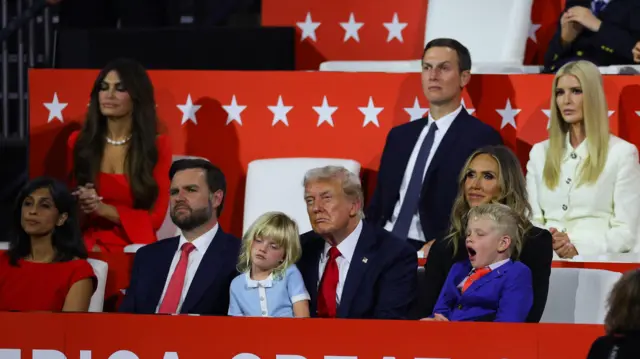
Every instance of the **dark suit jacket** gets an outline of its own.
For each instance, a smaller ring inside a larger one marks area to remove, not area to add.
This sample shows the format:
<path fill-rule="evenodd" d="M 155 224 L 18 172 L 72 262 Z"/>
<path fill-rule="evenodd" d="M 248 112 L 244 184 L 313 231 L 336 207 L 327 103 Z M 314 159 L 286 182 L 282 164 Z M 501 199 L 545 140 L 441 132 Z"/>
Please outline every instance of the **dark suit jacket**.
<path fill-rule="evenodd" d="M 561 43 L 561 30 L 560 19 L 558 19 L 558 26 L 555 34 L 550 43 L 545 56 L 545 72 L 554 72 L 567 62 L 581 59 L 588 60 L 599 66 L 605 66 L 619 64 L 634 64 L 632 50 L 635 45 L 640 39 L 640 2 L 636 0 L 611 0 L 608 5 L 596 16 L 602 21 L 599 31 L 595 33 L 585 29 L 569 46 L 563 47 Z M 568 1 L 565 10 L 576 5 L 582 5 L 590 9 L 591 1 Z"/>
<path fill-rule="evenodd" d="M 438 147 L 430 164 L 424 179 L 419 207 L 420 221 L 426 240 L 444 237 L 448 228 L 452 206 L 458 192 L 458 178 L 464 164 L 473 152 L 482 146 L 503 144 L 498 132 L 471 115 L 463 108 L 451 125 Z M 370 223 L 384 226 L 391 216 L 399 196 L 399 191 L 410 156 L 423 129 L 428 123 L 428 119 L 424 118 L 395 127 L 389 132 L 381 159 L 377 183 L 374 193 L 366 210 L 366 218 Z"/>
<path fill-rule="evenodd" d="M 197 270 L 181 309 L 181 313 L 186 313 L 206 315 L 226 315 L 229 307 L 229 293 L 230 283 L 237 274 L 236 265 L 241 243 L 239 239 L 225 233 L 219 227 Z M 119 309 L 120 312 L 144 314 L 154 314 L 165 285 L 172 260 L 178 248 L 179 237 L 174 237 L 161 240 L 143 247 L 136 253 L 131 276 L 131 280 L 124 299 Z"/>
<path fill-rule="evenodd" d="M 417 283 L 417 253 L 406 241 L 400 240 L 381 228 L 363 222 L 363 227 L 350 264 L 337 313 L 337 318 L 370 319 L 404 319 L 407 315 L 415 294 Z M 318 284 L 320 279 L 319 268 L 320 259 L 326 241 L 313 231 L 301 235 L 302 256 L 297 265 L 301 272 L 307 289 L 310 295 L 310 311 L 312 318 L 317 315 Z"/>
<path fill-rule="evenodd" d="M 534 296 L 532 306 L 526 321 L 536 323 L 540 321 L 545 307 L 548 293 L 553 253 L 551 233 L 546 230 L 533 226 L 525 235 L 520 261 L 531 269 Z M 454 257 L 453 252 L 453 246 L 449 240 L 442 239 L 436 241 L 431 247 L 425 267 L 425 290 L 421 314 L 425 317 L 431 314 L 453 263 L 464 260 L 469 257 L 465 249 L 464 239 L 459 245 L 459 250 Z"/>
<path fill-rule="evenodd" d="M 640 358 L 640 332 L 628 332 L 626 333 L 610 335 L 601 337 L 595 340 L 590 349 L 587 359 L 636 359 Z M 613 355 L 614 350 L 616 354 Z"/>
<path fill-rule="evenodd" d="M 470 261 L 466 259 L 453 265 L 434 309 L 434 314 L 441 314 L 451 321 L 480 321 L 511 322 L 524 322 L 530 310 L 533 300 L 533 291 L 531 281 L 531 272 L 527 266 L 518 261 L 510 261 L 480 278 L 469 286 L 463 294 L 457 286 L 470 272 L 472 268 Z"/>

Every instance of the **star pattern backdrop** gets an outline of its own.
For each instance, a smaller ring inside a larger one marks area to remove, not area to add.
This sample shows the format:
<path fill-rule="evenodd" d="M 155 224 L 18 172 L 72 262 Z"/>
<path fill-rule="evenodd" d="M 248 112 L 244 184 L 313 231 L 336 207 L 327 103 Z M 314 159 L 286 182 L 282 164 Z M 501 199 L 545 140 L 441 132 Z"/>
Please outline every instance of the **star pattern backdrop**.
<path fill-rule="evenodd" d="M 319 68 L 321 62 L 333 60 L 415 60 L 421 57 L 424 46 L 425 28 L 428 0 L 328 0 L 324 1 L 310 0 L 262 0 L 262 25 L 267 26 L 295 26 L 299 42 L 296 45 L 296 68 L 310 70 Z M 564 7 L 565 0 L 535 0 L 532 10 L 532 16 L 524 64 L 542 64 L 547 45 L 553 36 L 561 12 Z"/>
<path fill-rule="evenodd" d="M 372 191 L 386 137 L 392 127 L 423 117 L 428 113 L 429 105 L 422 92 L 419 74 L 389 74 L 298 72 L 149 71 L 156 93 L 157 110 L 164 129 L 170 136 L 174 154 L 206 157 L 222 169 L 228 179 L 228 192 L 221 224 L 236 235 L 241 235 L 246 171 L 248 163 L 256 159 L 289 157 L 325 157 L 354 159 L 361 163 L 367 193 Z M 30 70 L 30 176 L 46 174 L 62 178 L 65 174 L 66 143 L 70 132 L 80 127 L 86 113 L 91 87 L 99 71 L 89 70 Z M 464 106 L 470 113 L 499 130 L 506 144 L 515 151 L 525 167 L 532 144 L 547 139 L 552 75 L 475 75 L 464 93 Z M 634 76 L 604 76 L 612 132 L 636 144 L 640 144 L 640 86 Z"/>

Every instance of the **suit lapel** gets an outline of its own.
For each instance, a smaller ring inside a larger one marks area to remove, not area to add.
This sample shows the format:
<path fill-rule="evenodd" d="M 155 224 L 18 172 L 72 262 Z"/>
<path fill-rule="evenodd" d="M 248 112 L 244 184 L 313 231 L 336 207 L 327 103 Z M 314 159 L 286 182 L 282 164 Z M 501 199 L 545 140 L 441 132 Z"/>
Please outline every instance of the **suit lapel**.
<path fill-rule="evenodd" d="M 513 263 L 514 262 L 510 261 L 498 267 L 496 270 L 493 270 L 489 273 L 483 276 L 475 282 L 471 284 L 471 285 L 465 293 L 469 292 L 470 293 L 477 290 L 487 283 L 491 282 L 491 281 L 500 277 L 510 268 Z"/>
<path fill-rule="evenodd" d="M 169 239 L 165 239 L 165 241 L 172 241 L 171 245 L 167 245 L 165 250 L 158 259 L 154 257 L 150 263 L 156 269 L 152 272 L 160 275 L 154 275 L 150 285 L 149 298 L 148 305 L 151 307 L 147 310 L 152 313 L 155 313 L 156 309 L 159 304 L 165 284 L 166 284 L 169 271 L 173 259 L 178 248 L 179 241 L 179 237 L 174 237 Z"/>
<path fill-rule="evenodd" d="M 304 270 L 306 271 L 308 280 L 306 282 L 306 286 L 310 296 L 310 314 L 315 317 L 317 314 L 317 304 L 319 279 L 319 265 L 325 242 L 320 236 L 314 239 L 313 244 L 310 245 L 310 251 L 312 258 L 307 262 L 307 266 Z"/>
<path fill-rule="evenodd" d="M 226 235 L 219 226 L 219 228 L 210 245 L 207 249 L 192 281 L 181 309 L 181 313 L 187 313 L 198 303 L 204 293 L 216 279 L 218 279 L 219 274 L 217 270 L 221 262 L 224 261 L 225 251 L 225 243 L 221 238 Z"/>
<path fill-rule="evenodd" d="M 465 120 L 469 116 L 467 112 L 463 107 L 460 112 L 456 117 L 437 148 L 433 158 L 428 167 L 423 183 L 422 193 L 424 193 L 426 186 L 425 186 L 429 177 L 437 168 L 442 161 L 448 158 L 452 148 L 454 148 L 457 139 L 462 131 L 464 131 Z"/>
<path fill-rule="evenodd" d="M 343 289 L 337 313 L 337 317 L 346 318 L 348 315 L 350 307 L 357 292 L 358 286 L 362 281 L 368 268 L 375 259 L 375 252 L 373 249 L 377 239 L 375 232 L 370 226 L 363 222 L 363 227 L 350 264 Z"/>

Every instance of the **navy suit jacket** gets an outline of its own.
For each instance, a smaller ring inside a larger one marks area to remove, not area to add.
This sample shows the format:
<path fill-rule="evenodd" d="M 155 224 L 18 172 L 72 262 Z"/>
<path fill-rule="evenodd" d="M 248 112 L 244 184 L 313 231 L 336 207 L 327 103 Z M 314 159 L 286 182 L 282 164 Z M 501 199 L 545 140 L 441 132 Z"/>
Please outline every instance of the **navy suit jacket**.
<path fill-rule="evenodd" d="M 405 319 L 415 296 L 417 285 L 417 252 L 405 241 L 399 240 L 383 229 L 370 225 L 363 221 L 363 227 L 350 264 L 337 312 L 337 318 L 368 319 Z M 320 257 L 324 250 L 325 240 L 312 231 L 301 235 L 302 256 L 297 265 L 301 272 L 307 289 L 310 295 L 310 311 L 312 318 L 317 315 L 318 286 L 320 278 L 319 267 Z"/>
<path fill-rule="evenodd" d="M 447 232 L 453 203 L 458 193 L 458 181 L 461 170 L 470 155 L 478 148 L 489 145 L 499 145 L 503 143 L 499 133 L 491 127 L 472 116 L 463 108 L 451 125 L 438 147 L 424 177 L 419 208 L 420 221 L 426 240 L 443 238 Z M 365 213 L 367 220 L 380 226 L 384 226 L 391 216 L 399 196 L 399 191 L 409 159 L 421 132 L 428 123 L 428 117 L 395 127 L 389 132 L 381 159 L 376 188 Z"/>
<path fill-rule="evenodd" d="M 433 313 L 441 314 L 451 321 L 484 321 L 507 322 L 525 322 L 533 302 L 532 274 L 529 268 L 521 262 L 510 261 L 478 279 L 463 293 L 457 287 L 473 268 L 468 260 L 455 263 L 451 269 L 437 302 Z"/>
<path fill-rule="evenodd" d="M 190 286 L 181 309 L 181 313 L 208 315 L 226 315 L 229 307 L 229 293 L 230 283 L 237 274 L 236 265 L 241 243 L 239 239 L 225 233 L 219 227 L 198 268 Z M 145 246 L 139 249 L 135 257 L 131 276 L 131 280 L 124 299 L 119 309 L 120 312 L 144 314 L 151 314 L 155 313 L 166 282 L 171 263 L 178 247 L 180 237 L 171 237 Z"/>
<path fill-rule="evenodd" d="M 560 17 L 558 20 L 556 32 L 547 49 L 544 62 L 545 67 L 544 72 L 556 72 L 561 66 L 570 61 L 579 60 L 588 60 L 599 66 L 606 66 L 618 64 L 634 64 L 632 50 L 637 42 L 640 41 L 640 2 L 636 0 L 612 0 L 597 16 L 602 22 L 600 28 L 596 33 L 585 28 L 572 43 L 564 47 L 561 43 L 561 30 Z M 574 6 L 581 6 L 591 9 L 591 0 L 567 1 L 565 11 Z"/>

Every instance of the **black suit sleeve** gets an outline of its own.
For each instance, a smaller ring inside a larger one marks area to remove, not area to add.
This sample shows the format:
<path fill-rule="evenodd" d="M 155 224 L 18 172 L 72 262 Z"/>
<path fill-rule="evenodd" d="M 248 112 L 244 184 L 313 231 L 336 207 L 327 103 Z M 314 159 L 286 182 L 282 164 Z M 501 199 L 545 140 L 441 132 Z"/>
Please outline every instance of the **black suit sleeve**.
<path fill-rule="evenodd" d="M 391 264 L 383 274 L 379 282 L 379 295 L 373 317 L 376 319 L 407 319 L 409 313 L 410 307 L 414 300 L 417 289 L 417 252 L 408 244 L 399 251 L 399 254 L 392 259 Z"/>
<path fill-rule="evenodd" d="M 558 59 L 564 58 L 567 54 L 572 52 L 572 44 L 568 44 L 565 46 L 562 45 L 561 38 L 561 26 L 559 18 L 556 31 L 553 37 L 548 45 L 547 50 L 544 57 L 544 67 L 550 71 L 557 70 L 554 68 L 552 68 Z"/>
<path fill-rule="evenodd" d="M 535 323 L 539 322 L 545 309 L 548 294 L 553 254 L 552 241 L 552 237 L 549 231 L 533 227 L 530 231 L 531 235 L 527 236 L 523 251 L 523 255 L 521 261 L 528 266 L 532 274 L 532 284 L 534 293 L 533 304 L 526 321 Z"/>
<path fill-rule="evenodd" d="M 140 248 L 136 254 L 134 258 L 134 262 L 132 268 L 129 285 L 126 291 L 125 296 L 118 310 L 119 312 L 132 313 L 136 313 L 136 296 L 139 277 L 141 257 L 144 255 L 143 248 Z"/>
<path fill-rule="evenodd" d="M 630 18 L 628 24 L 629 28 L 624 28 L 618 25 L 606 21 L 602 21 L 600 29 L 591 38 L 591 45 L 601 51 L 604 51 L 626 59 L 630 64 L 634 63 L 632 50 L 637 42 L 640 41 L 640 5 L 629 5 L 630 8 L 628 9 Z"/>
<path fill-rule="evenodd" d="M 390 144 L 392 140 L 392 136 L 394 132 L 394 129 L 392 129 L 387 136 L 387 137 L 380 162 L 379 167 L 376 186 L 372 195 L 369 201 L 369 205 L 365 208 L 365 218 L 373 224 L 377 224 L 382 216 L 383 215 L 382 200 L 381 189 L 384 184 L 382 182 L 382 173 L 385 169 L 386 158 L 389 154 L 389 150 Z"/>
<path fill-rule="evenodd" d="M 425 268 L 425 276 L 424 280 L 425 292 L 424 290 L 425 298 L 421 313 L 427 316 L 431 315 L 438 299 L 452 265 L 453 265 L 453 249 L 448 240 L 441 239 L 434 242 L 430 249 Z"/>

